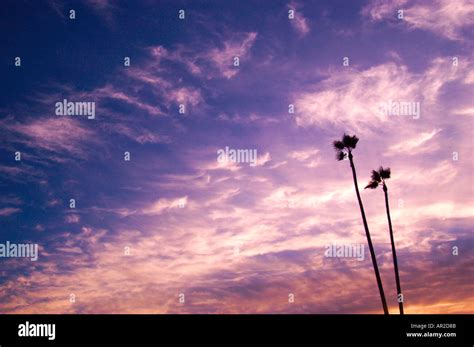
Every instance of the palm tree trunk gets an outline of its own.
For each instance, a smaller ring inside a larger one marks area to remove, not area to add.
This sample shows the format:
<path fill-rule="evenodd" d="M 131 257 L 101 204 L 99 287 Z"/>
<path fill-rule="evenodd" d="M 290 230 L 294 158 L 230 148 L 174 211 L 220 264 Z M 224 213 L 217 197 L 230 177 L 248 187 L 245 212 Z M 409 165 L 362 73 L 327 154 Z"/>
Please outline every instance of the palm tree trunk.
<path fill-rule="evenodd" d="M 383 307 L 384 314 L 389 314 L 386 300 L 380 275 L 376 259 L 375 253 L 371 239 L 367 222 L 364 210 L 362 201 L 360 195 L 358 186 L 356 172 L 353 160 L 352 152 L 349 152 L 349 158 L 350 164 L 352 171 L 355 188 L 356 193 L 360 209 L 369 248 L 376 278 Z"/>
<path fill-rule="evenodd" d="M 399 275 L 397 258 L 396 254 L 395 245 L 392 226 L 389 208 L 389 204 L 387 187 L 384 182 L 383 187 L 383 188 L 385 195 L 385 200 L 387 216 L 389 227 L 391 243 L 394 266 L 397 291 L 397 300 L 399 300 L 399 297 L 402 292 L 401 291 L 401 287 Z M 404 314 L 403 306 L 403 302 L 399 302 L 399 306 L 400 314 Z"/>

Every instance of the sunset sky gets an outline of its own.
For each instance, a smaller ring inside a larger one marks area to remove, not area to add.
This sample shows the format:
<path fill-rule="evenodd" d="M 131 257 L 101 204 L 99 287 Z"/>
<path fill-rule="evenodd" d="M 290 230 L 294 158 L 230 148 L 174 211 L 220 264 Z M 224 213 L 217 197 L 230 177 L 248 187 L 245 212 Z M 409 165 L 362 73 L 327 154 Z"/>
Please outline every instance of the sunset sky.
<path fill-rule="evenodd" d="M 389 306 L 394 314 L 398 309 L 383 190 L 363 190 L 374 168 L 390 166 L 393 176 L 387 183 L 406 313 L 474 313 L 474 189 L 473 185 L 474 47 L 474 0 L 394 1 L 131 1 L 93 0 L 78 2 L 8 0 L 0 4 L 1 51 L 0 60 L 0 243 L 37 243 L 40 251 L 36 262 L 26 258 L 0 258 L 0 313 L 383 313 L 348 161 L 336 161 L 332 143 L 346 133 L 360 137 L 354 156 L 362 196 Z M 64 100 L 95 102 L 95 120 L 79 115 L 63 116 L 55 114 L 55 104 Z M 217 151 L 225 148 L 257 150 L 258 164 L 217 162 Z M 324 257 L 327 245 L 365 244 L 365 259 Z M 411 101 L 420 105 L 420 117 L 382 113 L 380 105 Z M 69 208 L 70 199 L 76 199 L 76 209 Z M 130 66 L 124 66 L 124 57 L 130 57 Z M 15 161 L 15 152 L 21 152 L 21 161 Z M 21 58 L 21 66 L 15 66 L 15 57 Z M 130 161 L 124 160 L 124 152 L 130 152 Z"/>

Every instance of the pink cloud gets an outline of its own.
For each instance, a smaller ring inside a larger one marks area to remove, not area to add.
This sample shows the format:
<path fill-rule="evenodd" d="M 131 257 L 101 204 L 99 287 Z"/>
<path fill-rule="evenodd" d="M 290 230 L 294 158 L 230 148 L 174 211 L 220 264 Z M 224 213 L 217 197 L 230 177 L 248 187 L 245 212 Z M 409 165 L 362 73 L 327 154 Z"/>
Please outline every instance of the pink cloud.
<path fill-rule="evenodd" d="M 404 11 L 403 23 L 407 23 L 408 28 L 413 29 L 418 29 L 430 31 L 442 37 L 452 40 L 463 40 L 465 36 L 461 32 L 466 29 L 473 26 L 474 20 L 474 4 L 468 0 L 446 0 L 424 1 L 396 0 L 397 1 L 380 0 L 376 0 L 371 2 L 363 9 L 362 13 L 374 21 L 393 20 L 397 18 L 397 13 L 400 9 Z"/>
<path fill-rule="evenodd" d="M 424 132 L 418 135 L 413 138 L 407 139 L 393 145 L 388 149 L 387 155 L 392 154 L 398 154 L 402 153 L 408 155 L 414 155 L 427 152 L 439 150 L 439 145 L 437 142 L 431 141 L 441 130 L 439 129 L 435 129 L 428 132 Z"/>
<path fill-rule="evenodd" d="M 296 121 L 298 126 L 325 125 L 344 126 L 351 131 L 365 134 L 383 125 L 385 127 L 394 126 L 401 121 L 401 117 L 392 116 L 382 113 L 382 106 L 387 103 L 396 101 L 419 102 L 421 110 L 421 118 L 436 111 L 436 102 L 443 87 L 455 81 L 460 83 L 470 68 L 470 64 L 453 68 L 450 58 L 435 58 L 423 74 L 417 74 L 410 72 L 406 66 L 390 62 L 361 71 L 355 68 L 341 69 L 332 69 L 330 76 L 321 85 L 317 85 L 314 90 L 304 91 L 295 95 Z"/>
<path fill-rule="evenodd" d="M 84 124 L 72 118 L 65 117 L 51 116 L 51 118 L 43 118 L 21 123 L 5 124 L 5 127 L 18 135 L 17 141 L 25 144 L 33 148 L 49 151 L 59 155 L 67 153 L 81 157 L 85 157 L 87 149 L 83 146 L 87 142 L 95 142 L 93 132 Z M 51 159 L 62 161 L 60 157 L 51 156 Z"/>
<path fill-rule="evenodd" d="M 66 224 L 67 223 L 78 223 L 80 220 L 80 216 L 76 214 L 67 214 L 65 217 Z"/>
<path fill-rule="evenodd" d="M 170 90 L 166 94 L 168 100 L 177 103 L 187 105 L 196 106 L 204 101 L 199 90 L 188 87 L 181 87 L 183 88 L 178 88 Z"/>
<path fill-rule="evenodd" d="M 222 48 L 213 48 L 201 56 L 210 61 L 217 69 L 221 75 L 228 79 L 233 78 L 238 72 L 239 67 L 233 66 L 234 57 L 238 57 L 242 61 L 249 53 L 257 37 L 257 32 L 251 32 L 243 35 L 243 38 L 239 39 L 236 38 L 224 41 Z"/>
<path fill-rule="evenodd" d="M 310 32 L 310 29 L 306 19 L 303 15 L 301 11 L 302 10 L 296 10 L 302 7 L 299 4 L 295 2 L 290 2 L 287 6 L 289 9 L 294 11 L 294 18 L 289 20 L 294 29 L 302 36 L 304 36 Z"/>
<path fill-rule="evenodd" d="M 161 116 L 165 114 L 160 108 L 155 105 L 150 104 L 139 100 L 139 98 L 118 90 L 113 86 L 109 84 L 105 86 L 94 91 L 93 93 L 96 97 L 105 98 L 109 98 L 122 101 L 145 111 L 152 115 L 157 116 Z"/>
<path fill-rule="evenodd" d="M 0 216 L 2 216 L 4 217 L 12 215 L 21 211 L 22 210 L 18 208 L 14 208 L 10 207 L 11 208 L 1 208 L 0 211 Z"/>

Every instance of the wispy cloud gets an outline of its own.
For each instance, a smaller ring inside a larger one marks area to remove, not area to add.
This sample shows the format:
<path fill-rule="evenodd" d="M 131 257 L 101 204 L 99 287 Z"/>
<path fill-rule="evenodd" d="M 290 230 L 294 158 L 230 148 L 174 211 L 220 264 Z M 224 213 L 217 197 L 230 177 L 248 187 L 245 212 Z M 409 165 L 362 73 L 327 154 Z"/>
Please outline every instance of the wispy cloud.
<path fill-rule="evenodd" d="M 10 207 L 8 208 L 1 208 L 0 211 L 0 216 L 9 216 L 20 212 L 22 210 L 19 208 L 14 207 Z"/>
<path fill-rule="evenodd" d="M 467 38 L 472 40 L 472 35 L 471 37 L 464 35 L 465 31 L 472 30 L 474 21 L 474 4 L 469 0 L 439 0 L 427 2 L 423 2 L 408 0 L 399 0 L 395 1 L 381 0 L 376 0 L 370 2 L 363 10 L 363 14 L 367 15 L 372 21 L 392 21 L 397 18 L 398 11 L 402 10 L 404 14 L 402 23 L 407 23 L 408 29 L 418 29 L 430 31 L 441 37 L 451 40 L 464 40 Z"/>
<path fill-rule="evenodd" d="M 209 49 L 210 50 L 202 55 L 203 58 L 209 60 L 215 67 L 221 75 L 228 79 L 233 77 L 239 72 L 239 67 L 234 65 L 234 58 L 237 57 L 242 64 L 249 53 L 257 38 L 257 32 L 249 32 L 238 37 L 229 39 L 222 43 L 222 47 Z"/>
<path fill-rule="evenodd" d="M 437 99 L 442 88 L 448 83 L 455 81 L 461 82 L 463 77 L 463 71 L 467 71 L 467 66 L 457 69 L 453 68 L 450 58 L 435 58 L 424 74 L 410 72 L 407 66 L 389 62 L 360 71 L 356 68 L 347 70 L 340 69 L 332 71 L 331 76 L 320 84 L 316 84 L 313 91 L 304 91 L 296 95 L 296 123 L 301 126 L 332 124 L 338 126 L 344 125 L 353 131 L 361 133 L 373 130 L 385 123 L 385 127 L 394 120 L 401 121 L 400 117 L 385 114 L 382 110 L 382 105 L 389 102 L 417 102 L 421 104 L 421 116 L 430 111 Z"/>
<path fill-rule="evenodd" d="M 14 133 L 16 137 L 16 141 L 24 144 L 32 148 L 54 153 L 58 155 L 57 160 L 61 161 L 65 154 L 78 156 L 82 158 L 86 156 L 87 149 L 85 147 L 85 143 L 92 142 L 97 142 L 94 138 L 93 133 L 90 129 L 78 121 L 71 118 L 61 118 L 57 117 L 52 118 L 30 119 L 29 122 L 4 124 L 5 128 Z"/>
<path fill-rule="evenodd" d="M 436 151 L 440 146 L 436 143 L 429 143 L 440 131 L 440 129 L 435 129 L 430 132 L 427 132 L 416 135 L 414 138 L 408 139 L 393 145 L 388 149 L 388 154 L 399 154 L 401 153 L 411 155 L 419 154 L 425 152 L 432 151 Z"/>
<path fill-rule="evenodd" d="M 310 28 L 304 15 L 303 16 L 302 8 L 301 4 L 293 1 L 287 5 L 288 9 L 294 11 L 293 16 L 294 14 L 294 18 L 290 18 L 290 22 L 293 28 L 302 36 L 304 36 L 310 32 Z"/>

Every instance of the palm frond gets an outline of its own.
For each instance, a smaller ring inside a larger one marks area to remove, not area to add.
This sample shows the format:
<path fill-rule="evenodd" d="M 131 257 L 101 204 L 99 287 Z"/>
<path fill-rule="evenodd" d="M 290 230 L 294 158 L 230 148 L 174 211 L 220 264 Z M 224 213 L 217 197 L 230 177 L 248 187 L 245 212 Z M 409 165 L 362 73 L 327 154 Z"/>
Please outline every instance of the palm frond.
<path fill-rule="evenodd" d="M 380 182 L 371 180 L 369 183 L 364 189 L 376 189 L 378 187 L 379 183 Z"/>
<path fill-rule="evenodd" d="M 333 145 L 336 150 L 343 150 L 344 148 L 344 143 L 341 141 L 337 140 L 333 142 Z"/>
<path fill-rule="evenodd" d="M 381 177 L 378 171 L 372 170 L 371 179 L 373 181 L 379 182 L 381 181 Z"/>
<path fill-rule="evenodd" d="M 336 159 L 339 161 L 340 161 L 344 160 L 347 154 L 345 152 L 338 150 L 340 151 L 337 151 L 336 155 Z"/>
<path fill-rule="evenodd" d="M 348 148 L 355 149 L 359 139 L 356 135 L 351 136 L 344 133 L 342 141 L 345 147 Z"/>
<path fill-rule="evenodd" d="M 389 179 L 391 175 L 391 169 L 389 168 L 384 169 L 383 167 L 380 167 L 378 172 L 381 178 L 384 179 Z"/>

